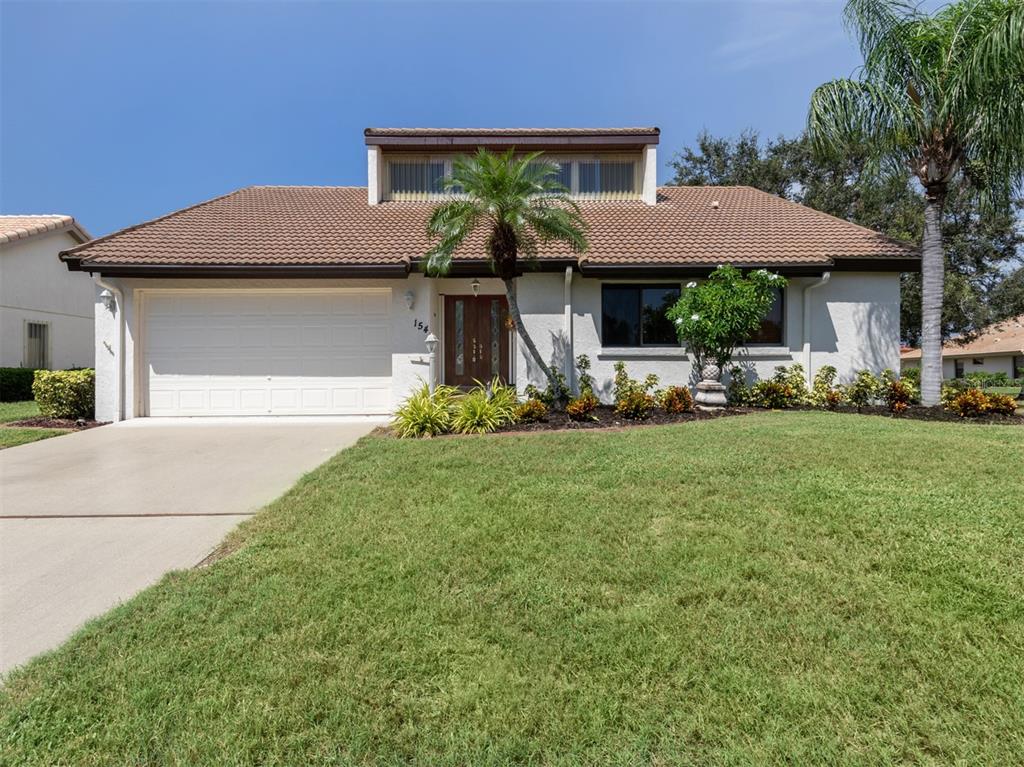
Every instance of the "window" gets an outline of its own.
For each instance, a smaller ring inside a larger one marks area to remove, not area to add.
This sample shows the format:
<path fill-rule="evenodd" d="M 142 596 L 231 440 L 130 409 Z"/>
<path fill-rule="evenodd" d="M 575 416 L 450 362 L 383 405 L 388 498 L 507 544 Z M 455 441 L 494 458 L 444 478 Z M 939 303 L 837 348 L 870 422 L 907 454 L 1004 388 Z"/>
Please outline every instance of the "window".
<path fill-rule="evenodd" d="M 784 341 L 784 291 L 780 288 L 774 288 L 775 298 L 770 310 L 763 320 L 757 333 L 748 340 L 749 345 L 782 345 Z"/>
<path fill-rule="evenodd" d="M 421 160 L 399 161 L 391 160 L 389 164 L 389 188 L 392 195 L 399 199 L 410 196 L 440 195 L 444 192 L 443 183 L 444 178 L 449 174 L 444 161 L 436 160 Z"/>
<path fill-rule="evenodd" d="M 963 378 L 965 373 L 964 359 L 954 359 L 954 377 L 958 379 Z"/>
<path fill-rule="evenodd" d="M 1024 356 L 1015 356 L 1013 359 L 1013 379 L 1019 379 L 1024 378 Z"/>
<path fill-rule="evenodd" d="M 49 369 L 49 342 L 48 333 L 49 327 L 47 323 L 25 322 L 25 353 L 24 366 L 33 369 Z"/>
<path fill-rule="evenodd" d="M 597 160 L 578 161 L 578 185 L 575 191 L 578 195 L 593 196 L 636 193 L 635 163 L 630 161 Z"/>
<path fill-rule="evenodd" d="M 622 285 L 602 285 L 602 345 L 608 347 L 671 346 L 679 345 L 674 325 L 665 317 L 666 313 L 680 298 L 680 288 L 676 285 Z"/>
<path fill-rule="evenodd" d="M 972 358 L 972 365 L 979 366 L 984 366 L 984 359 L 980 358 Z"/>

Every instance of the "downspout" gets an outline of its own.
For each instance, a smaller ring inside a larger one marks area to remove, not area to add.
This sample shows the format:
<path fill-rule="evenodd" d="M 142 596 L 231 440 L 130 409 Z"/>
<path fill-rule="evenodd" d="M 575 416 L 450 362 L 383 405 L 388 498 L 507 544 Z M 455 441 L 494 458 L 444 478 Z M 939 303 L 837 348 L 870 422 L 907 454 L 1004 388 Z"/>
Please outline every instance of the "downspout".
<path fill-rule="evenodd" d="M 564 284 L 564 320 L 563 329 L 566 346 L 564 369 L 566 383 L 570 391 L 573 391 L 574 364 L 573 343 L 572 290 L 573 266 L 567 266 L 565 271 Z"/>
<path fill-rule="evenodd" d="M 812 359 L 811 344 L 811 300 L 810 292 L 828 283 L 832 273 L 827 271 L 822 274 L 820 279 L 804 288 L 803 297 L 803 320 L 802 324 L 803 346 L 803 359 L 807 384 L 810 388 L 813 384 L 813 372 L 811 366 Z"/>
<path fill-rule="evenodd" d="M 117 313 L 117 336 L 116 355 L 117 359 L 116 366 L 116 404 L 114 421 L 118 422 L 124 419 L 124 379 L 125 321 L 123 295 L 122 290 L 114 284 L 104 281 L 100 275 L 94 275 L 94 281 L 100 287 L 110 291 L 115 296 L 115 309 Z"/>

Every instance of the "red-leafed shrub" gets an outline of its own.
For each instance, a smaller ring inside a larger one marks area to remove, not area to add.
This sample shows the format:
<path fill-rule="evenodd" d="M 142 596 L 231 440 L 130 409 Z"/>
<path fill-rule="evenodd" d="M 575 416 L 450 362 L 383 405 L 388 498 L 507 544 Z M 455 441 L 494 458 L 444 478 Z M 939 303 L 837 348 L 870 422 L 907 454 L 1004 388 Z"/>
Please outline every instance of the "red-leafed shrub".
<path fill-rule="evenodd" d="M 599 403 L 596 396 L 588 392 L 586 392 L 571 400 L 566 407 L 566 413 L 571 420 L 578 421 L 589 420 L 593 418 L 593 413 Z"/>
<path fill-rule="evenodd" d="M 661 406 L 668 414 L 677 414 L 687 412 L 692 412 L 694 408 L 693 398 L 688 388 L 677 386 L 673 386 L 664 390 L 661 394 Z"/>

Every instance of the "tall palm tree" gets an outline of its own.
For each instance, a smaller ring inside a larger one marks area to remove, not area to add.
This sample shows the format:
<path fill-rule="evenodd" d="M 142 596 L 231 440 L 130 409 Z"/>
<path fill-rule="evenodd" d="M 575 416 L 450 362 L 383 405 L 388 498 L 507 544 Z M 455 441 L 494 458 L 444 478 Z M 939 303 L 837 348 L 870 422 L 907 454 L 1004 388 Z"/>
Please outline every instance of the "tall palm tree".
<path fill-rule="evenodd" d="M 944 201 L 951 185 L 963 181 L 976 187 L 984 205 L 995 207 L 1020 190 L 1024 161 L 1024 0 L 961 0 L 930 15 L 899 0 L 848 0 L 844 14 L 846 24 L 858 40 L 864 62 L 857 78 L 832 80 L 816 89 L 811 100 L 807 129 L 818 149 L 837 154 L 856 144 L 870 148 L 873 169 L 909 168 L 924 188 L 924 229 L 922 247 L 922 403 L 937 406 L 941 387 L 941 320 L 944 260 L 941 224 Z"/>
<path fill-rule="evenodd" d="M 445 188 L 458 193 L 454 198 L 438 205 L 428 220 L 428 235 L 435 241 L 425 256 L 425 270 L 431 277 L 449 273 L 455 250 L 475 231 L 485 229 L 486 252 L 492 270 L 504 282 L 510 313 L 517 331 L 533 360 L 546 377 L 557 400 L 563 402 L 565 395 L 560 382 L 540 355 L 522 320 L 515 294 L 514 279 L 520 273 L 522 260 L 536 258 L 538 245 L 551 242 L 567 243 L 574 252 L 581 253 L 587 248 L 584 223 L 577 203 L 569 197 L 567 189 L 557 181 L 558 166 L 540 159 L 539 151 L 516 158 L 513 150 L 498 155 L 481 149 L 475 155 L 454 159 L 452 175 L 444 180 Z"/>

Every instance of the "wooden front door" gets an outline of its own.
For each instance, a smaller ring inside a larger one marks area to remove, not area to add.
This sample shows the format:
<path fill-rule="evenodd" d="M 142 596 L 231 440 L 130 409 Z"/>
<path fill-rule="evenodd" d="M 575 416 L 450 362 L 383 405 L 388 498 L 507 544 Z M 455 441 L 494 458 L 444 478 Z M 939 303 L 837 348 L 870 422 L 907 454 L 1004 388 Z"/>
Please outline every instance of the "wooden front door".
<path fill-rule="evenodd" d="M 445 297 L 444 362 L 445 368 L 445 383 L 456 386 L 472 386 L 478 381 L 486 383 L 496 376 L 506 383 L 509 379 L 509 334 L 506 324 L 508 314 L 506 297 L 500 296 L 472 296 L 456 295 Z"/>

